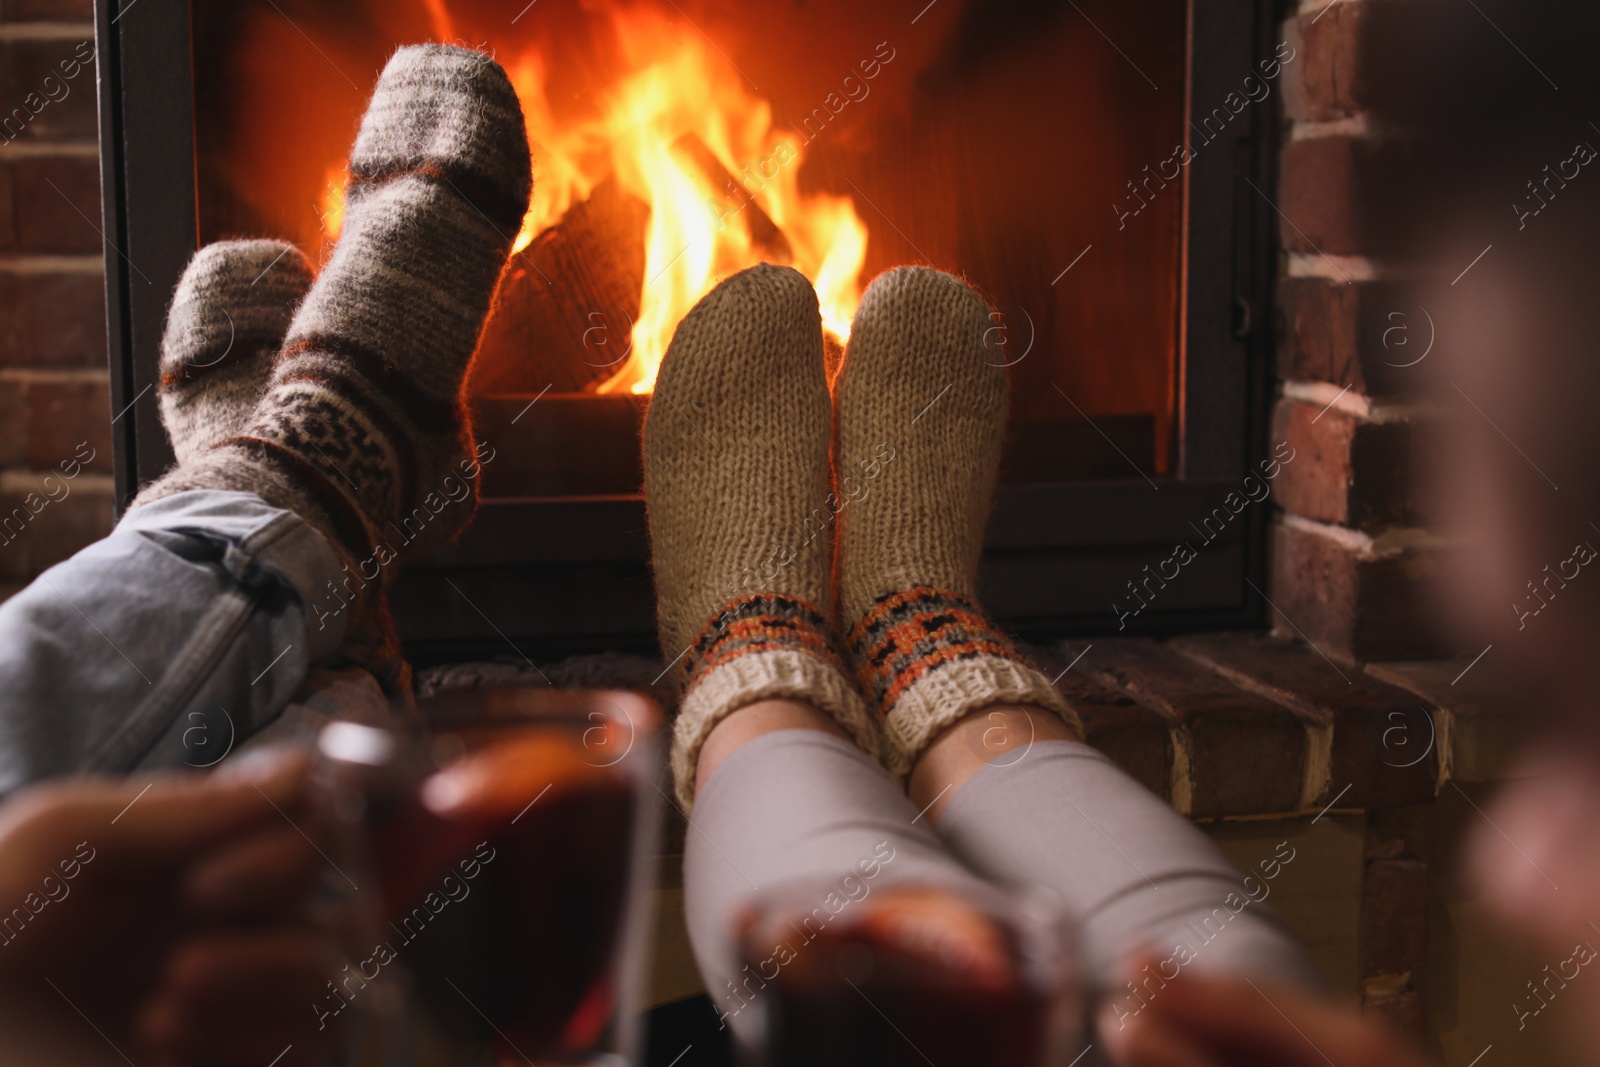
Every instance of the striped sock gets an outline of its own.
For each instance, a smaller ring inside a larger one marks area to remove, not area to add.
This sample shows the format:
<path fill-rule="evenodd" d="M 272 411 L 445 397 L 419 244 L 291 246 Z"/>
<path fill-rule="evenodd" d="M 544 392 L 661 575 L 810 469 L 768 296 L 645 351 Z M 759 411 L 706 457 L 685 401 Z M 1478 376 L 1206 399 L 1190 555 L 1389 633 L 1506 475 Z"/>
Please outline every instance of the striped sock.
<path fill-rule="evenodd" d="M 212 446 L 243 431 L 262 397 L 295 311 L 313 283 L 314 272 L 307 258 L 296 247 L 278 240 L 221 241 L 201 249 L 191 260 L 179 281 L 162 339 L 157 390 L 162 423 L 167 431 L 180 465 L 191 462 Z"/>
<path fill-rule="evenodd" d="M 682 675 L 686 689 L 709 673 L 745 655 L 782 651 L 790 651 L 809 656 L 843 674 L 844 666 L 831 635 L 828 621 L 818 608 L 800 599 L 779 594 L 756 594 L 736 599 L 706 625 L 683 661 Z"/>
<path fill-rule="evenodd" d="M 995 629 L 976 605 L 954 593 L 930 587 L 920 587 L 879 597 L 853 628 L 848 641 L 859 686 L 873 707 L 885 714 L 897 705 L 909 690 L 953 665 L 970 664 L 985 673 L 988 685 L 1015 689 L 1015 665 L 1028 666 L 1028 662 L 1008 638 Z M 947 672 L 943 677 L 960 678 L 964 672 Z"/>
<path fill-rule="evenodd" d="M 265 395 L 245 428 L 146 491 L 145 498 L 198 487 L 244 489 L 304 516 L 357 561 L 374 560 L 381 573 L 390 559 L 424 554 L 453 538 L 474 514 L 479 466 L 463 394 L 466 373 L 531 192 L 531 162 L 519 102 L 503 70 L 480 52 L 428 44 L 400 49 L 390 61 L 376 86 L 352 154 L 343 237 L 294 318 Z"/>

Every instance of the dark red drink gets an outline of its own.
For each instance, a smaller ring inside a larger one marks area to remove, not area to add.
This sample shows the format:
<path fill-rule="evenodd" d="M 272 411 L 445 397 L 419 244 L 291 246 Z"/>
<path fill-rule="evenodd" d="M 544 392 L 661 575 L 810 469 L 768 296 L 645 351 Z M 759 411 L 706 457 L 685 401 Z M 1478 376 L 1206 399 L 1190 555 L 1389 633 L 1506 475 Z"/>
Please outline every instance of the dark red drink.
<path fill-rule="evenodd" d="M 458 1041 L 495 1045 L 508 1057 L 561 1056 L 593 1050 L 615 1014 L 620 993 L 618 963 L 641 831 L 640 774 L 624 761 L 596 758 L 621 749 L 618 723 L 558 716 L 486 716 L 452 723 L 451 744 L 463 753 L 426 777 L 406 768 L 401 749 L 383 766 L 367 766 L 348 778 L 360 783 L 366 841 L 381 890 L 379 943 L 360 971 L 365 976 L 398 962 L 408 974 L 431 1023 Z"/>

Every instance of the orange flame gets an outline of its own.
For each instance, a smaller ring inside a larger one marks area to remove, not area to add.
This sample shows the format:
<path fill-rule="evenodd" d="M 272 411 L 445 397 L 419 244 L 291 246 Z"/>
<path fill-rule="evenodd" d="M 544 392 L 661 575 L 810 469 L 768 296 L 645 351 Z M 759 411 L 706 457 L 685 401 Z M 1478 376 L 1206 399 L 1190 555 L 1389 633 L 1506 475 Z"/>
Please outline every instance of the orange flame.
<path fill-rule="evenodd" d="M 436 40 L 443 42 L 454 42 L 457 38 L 456 30 L 444 0 L 423 0 L 432 28 L 432 32 Z"/>
<path fill-rule="evenodd" d="M 738 74 L 719 53 L 657 12 L 611 7 L 610 12 L 627 75 L 606 94 L 595 118 L 559 121 L 546 94 L 546 64 L 535 50 L 503 63 L 520 97 L 535 154 L 536 180 L 532 203 L 512 249 L 519 253 L 608 176 L 649 206 L 645 279 L 629 360 L 596 391 L 649 393 L 677 323 L 719 278 L 765 260 L 787 261 L 814 282 L 825 329 L 844 343 L 858 300 L 868 232 L 849 197 L 800 193 L 798 179 L 804 151 L 797 135 L 774 131 L 770 104 L 746 92 Z M 336 240 L 342 227 L 346 178 L 342 168 L 330 170 L 321 208 L 328 242 Z M 702 146 L 732 178 L 716 189 L 704 163 L 682 148 L 686 140 Z M 444 0 L 424 0 L 434 27 L 448 38 L 452 27 Z M 764 213 L 783 239 L 758 242 L 752 234 L 752 219 Z"/>
<path fill-rule="evenodd" d="M 325 247 L 337 241 L 342 231 L 347 183 L 348 177 L 345 163 L 328 169 L 325 175 L 325 183 L 319 213 L 324 233 L 326 237 Z"/>
<path fill-rule="evenodd" d="M 522 102 L 538 168 L 535 197 L 515 246 L 520 251 L 611 172 L 622 188 L 650 206 L 645 280 L 629 361 L 597 391 L 649 393 L 671 336 L 681 318 L 722 277 L 766 259 L 784 258 L 752 237 L 750 202 L 768 217 L 787 241 L 793 264 L 817 286 L 825 327 L 843 342 L 860 296 L 859 276 L 865 257 L 867 232 L 848 197 L 800 194 L 797 178 L 804 154 L 797 136 L 774 131 L 770 104 L 747 93 L 731 63 L 697 37 L 657 12 L 614 7 L 609 10 L 628 74 L 605 96 L 596 119 L 564 124 L 552 117 L 540 55 L 529 53 L 507 65 Z M 715 189 L 705 169 L 676 148 L 687 138 L 697 140 L 735 180 Z"/>

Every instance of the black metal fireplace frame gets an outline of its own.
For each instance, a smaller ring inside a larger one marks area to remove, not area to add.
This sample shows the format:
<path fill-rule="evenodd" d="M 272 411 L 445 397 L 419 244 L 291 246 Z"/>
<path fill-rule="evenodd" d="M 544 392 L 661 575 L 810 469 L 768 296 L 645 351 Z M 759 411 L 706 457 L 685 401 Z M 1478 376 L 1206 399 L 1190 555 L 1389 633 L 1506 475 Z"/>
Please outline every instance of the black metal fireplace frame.
<path fill-rule="evenodd" d="M 1014 631 L 1035 639 L 1117 630 L 1106 581 L 1139 580 L 1182 541 L 1195 542 L 1196 527 L 1265 455 L 1277 217 L 1263 190 L 1274 189 L 1280 93 L 1246 109 L 1184 169 L 1179 447 L 1173 474 L 1153 486 L 1139 480 L 1002 486 L 987 536 L 982 590 L 989 609 Z M 159 340 L 171 292 L 197 242 L 198 224 L 189 0 L 96 0 L 109 349 L 113 409 L 126 412 L 114 428 L 117 496 L 121 503 L 173 461 L 154 400 Z M 462 540 L 403 575 L 391 598 L 410 651 L 423 661 L 504 653 L 538 657 L 604 649 L 648 651 L 654 648 L 653 604 L 643 499 L 620 497 L 490 500 Z M 1267 507 L 1252 506 L 1183 569 L 1182 581 L 1127 626 L 1128 633 L 1259 626 L 1267 606 L 1253 588 L 1263 583 Z M 1281 13 L 1275 0 L 1190 0 L 1187 112 L 1222 101 L 1273 49 Z"/>

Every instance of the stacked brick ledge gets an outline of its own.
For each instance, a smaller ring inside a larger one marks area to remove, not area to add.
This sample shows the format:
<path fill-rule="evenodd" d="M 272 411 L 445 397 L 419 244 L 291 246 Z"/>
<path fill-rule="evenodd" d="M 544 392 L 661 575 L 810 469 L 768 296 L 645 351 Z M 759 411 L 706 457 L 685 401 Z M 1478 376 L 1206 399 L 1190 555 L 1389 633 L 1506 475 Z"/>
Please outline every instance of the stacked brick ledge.
<path fill-rule="evenodd" d="M 1143 638 L 1072 640 L 1051 648 L 1029 650 L 1084 719 L 1088 743 L 1195 820 L 1314 816 L 1323 811 L 1361 812 L 1429 803 L 1453 776 L 1470 781 L 1487 780 L 1503 768 L 1497 757 L 1510 723 L 1470 683 L 1450 685 L 1470 661 L 1423 661 L 1357 666 L 1330 660 L 1301 642 L 1254 632 L 1192 635 L 1161 642 Z"/>

